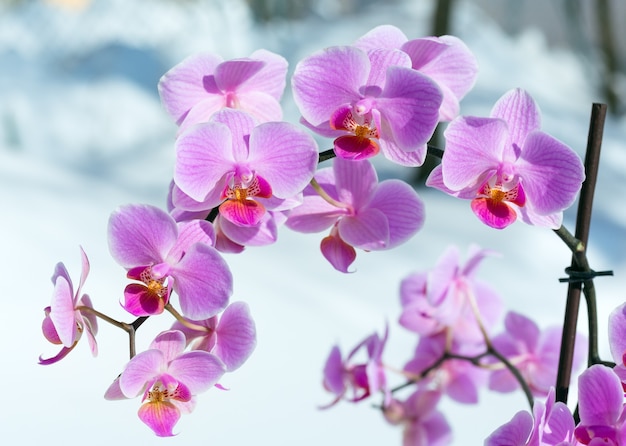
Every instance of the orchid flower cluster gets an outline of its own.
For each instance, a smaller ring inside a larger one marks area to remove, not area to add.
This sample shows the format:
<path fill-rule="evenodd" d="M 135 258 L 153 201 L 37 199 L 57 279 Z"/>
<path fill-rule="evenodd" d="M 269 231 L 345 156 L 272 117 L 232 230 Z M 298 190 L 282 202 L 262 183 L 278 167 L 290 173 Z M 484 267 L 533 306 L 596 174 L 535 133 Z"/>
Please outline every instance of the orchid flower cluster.
<path fill-rule="evenodd" d="M 95 357 L 98 318 L 129 332 L 131 359 L 105 392 L 106 400 L 141 398 L 138 416 L 157 436 L 171 436 L 182 413 L 192 412 L 198 395 L 212 388 L 222 389 L 221 376 L 242 366 L 254 350 L 256 338 L 255 324 L 245 301 L 231 302 L 234 280 L 224 256 L 275 243 L 280 226 L 302 233 L 321 233 L 320 252 L 336 271 L 349 273 L 359 251 L 391 250 L 412 238 L 424 226 L 424 203 L 413 187 L 398 179 L 379 180 L 372 158 L 380 155 L 401 166 L 420 167 L 428 154 L 442 158 L 425 184 L 452 196 L 470 201 L 471 212 L 487 226 L 502 230 L 517 221 L 556 230 L 562 227 L 563 211 L 573 204 L 585 178 L 583 163 L 571 148 L 541 130 L 540 110 L 528 92 L 515 88 L 499 98 L 488 117 L 460 116 L 460 102 L 474 85 L 478 71 L 475 57 L 459 38 L 448 36 L 408 39 L 401 30 L 384 24 L 372 30 L 351 44 L 322 49 L 297 63 L 291 79 L 292 95 L 301 114 L 300 126 L 283 121 L 281 99 L 287 84 L 288 63 L 282 56 L 261 49 L 244 58 L 227 60 L 213 54 L 194 54 L 165 73 L 157 86 L 163 106 L 179 128 L 174 142 L 175 162 L 165 209 L 143 204 L 123 205 L 112 213 L 107 227 L 110 254 L 125 272 L 128 283 L 120 293 L 120 306 L 136 320 L 122 323 L 96 310 L 89 296 L 83 293 L 90 265 L 81 248 L 82 271 L 76 290 L 64 265 L 59 262 L 53 275 L 54 293 L 41 327 L 47 340 L 62 347 L 52 358 L 40 358 L 40 364 L 54 364 L 69 355 L 84 333 Z M 580 375 L 580 421 L 577 427 L 567 405 L 553 401 L 562 327 L 539 328 L 528 316 L 508 311 L 503 330 L 497 330 L 505 311 L 500 295 L 476 275 L 481 262 L 496 253 L 474 246 L 463 264 L 457 247 L 449 247 L 431 270 L 412 273 L 401 284 L 399 325 L 417 335 L 411 358 L 401 367 L 391 367 L 382 359 L 390 330 L 369 335 L 346 355 L 334 345 L 323 368 L 323 385 L 332 396 L 326 408 L 345 400 L 356 404 L 380 393 L 380 410 L 388 422 L 403 426 L 404 446 L 450 444 L 452 428 L 436 404 L 445 396 L 463 404 L 476 404 L 480 387 L 506 393 L 522 388 L 532 402 L 533 395 L 546 400 L 534 403 L 532 416 L 523 411 L 489 437 L 486 444 L 622 444 L 624 363 L 626 320 L 624 308 L 612 316 L 611 341 L 618 372 L 597 364 Z M 134 334 L 146 320 L 169 312 L 175 320 L 142 352 L 135 352 Z M 446 123 L 444 151 L 427 145 L 439 123 Z M 332 149 L 320 152 L 312 134 L 332 139 Z M 577 338 L 574 364 L 581 366 L 583 337 Z M 406 382 L 392 388 L 391 372 Z M 398 395 L 406 388 L 413 390 L 406 398 Z M 594 398 L 600 391 L 606 398 Z"/>

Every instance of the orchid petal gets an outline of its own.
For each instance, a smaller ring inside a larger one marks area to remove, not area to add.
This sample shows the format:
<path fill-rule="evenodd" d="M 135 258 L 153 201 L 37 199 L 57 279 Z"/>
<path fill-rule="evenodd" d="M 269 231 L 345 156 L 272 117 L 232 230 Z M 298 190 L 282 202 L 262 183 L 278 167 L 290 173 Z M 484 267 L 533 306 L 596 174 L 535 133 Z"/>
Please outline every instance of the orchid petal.
<path fill-rule="evenodd" d="M 301 192 L 314 175 L 318 160 L 318 152 L 317 145 L 311 136 L 303 130 L 289 123 L 283 122 L 273 122 L 259 125 L 251 132 L 249 145 L 250 149 L 249 163 L 254 166 L 256 173 L 268 182 L 271 186 L 274 196 L 281 198 L 288 198 L 296 195 Z"/>
<path fill-rule="evenodd" d="M 372 89 L 374 86 L 379 87 L 379 92 L 375 96 L 379 95 L 381 90 L 384 88 L 387 75 L 387 69 L 392 66 L 399 66 L 409 68 L 411 67 L 411 61 L 407 54 L 397 49 L 389 49 L 377 48 L 366 51 L 370 60 L 371 67 L 366 84 L 368 89 Z M 369 95 L 367 91 L 361 91 L 362 95 Z"/>
<path fill-rule="evenodd" d="M 161 263 L 176 242 L 178 231 L 175 221 L 164 211 L 156 207 L 147 205 L 127 205 L 119 208 L 110 215 L 108 226 L 108 233 L 109 247 L 111 254 L 116 261 L 126 268 L 130 268 L 139 265 L 150 265 L 154 263 Z"/>
<path fill-rule="evenodd" d="M 168 363 L 183 353 L 186 343 L 186 339 L 184 333 L 178 330 L 168 330 L 160 333 L 151 343 L 149 348 L 159 350 L 163 353 L 163 362 Z"/>
<path fill-rule="evenodd" d="M 167 259 L 169 263 L 174 264 L 180 260 L 188 249 L 195 243 L 204 243 L 210 246 L 214 246 L 215 234 L 214 229 L 212 224 L 205 220 L 196 219 L 184 222 L 178 224 L 179 235 L 176 244 L 168 254 Z"/>
<path fill-rule="evenodd" d="M 521 156 L 516 165 L 517 172 L 521 176 L 524 189 L 528 200 L 532 202 L 533 210 L 542 215 L 548 215 L 566 209 L 573 203 L 585 177 L 582 163 L 579 157 L 572 149 L 544 132 L 536 131 L 529 134 L 525 142 Z"/>
<path fill-rule="evenodd" d="M 86 279 L 90 271 L 90 264 L 87 256 L 82 247 L 80 247 L 81 259 L 81 274 L 78 286 L 75 294 L 75 298 L 77 301 L 80 295 L 81 295 L 81 291 L 84 285 Z"/>
<path fill-rule="evenodd" d="M 68 347 L 63 347 L 59 352 L 58 354 L 50 358 L 46 358 L 44 359 L 41 355 L 39 358 L 38 363 L 41 365 L 50 365 L 55 363 L 66 357 L 73 349 L 77 344 L 78 343 L 74 343 L 71 347 L 67 348 Z"/>
<path fill-rule="evenodd" d="M 211 209 L 218 206 L 223 200 L 222 195 L 223 189 L 219 187 L 214 187 L 202 201 L 197 201 L 193 199 L 186 194 L 172 181 L 169 197 L 170 201 L 168 208 L 172 216 L 177 222 L 197 218 L 203 219 L 207 216 Z M 223 177 L 218 180 L 217 184 L 226 186 L 228 172 Z M 191 218 L 179 218 L 179 215 L 186 215 Z"/>
<path fill-rule="evenodd" d="M 265 207 L 260 203 L 251 199 L 247 199 L 239 200 L 234 199 L 224 201 L 219 207 L 219 211 L 223 218 L 237 226 L 250 227 L 256 226 L 262 219 L 266 212 Z"/>
<path fill-rule="evenodd" d="M 620 380 L 611 368 L 601 365 L 592 365 L 579 376 L 578 383 L 580 424 L 590 426 L 598 425 L 603 426 L 614 426 L 617 422 L 623 409 L 624 399 L 624 394 Z"/>
<path fill-rule="evenodd" d="M 50 342 L 57 345 L 63 344 L 59 337 L 55 327 L 49 315 L 50 313 L 50 307 L 46 307 L 44 320 L 42 322 L 42 331 L 46 339 Z"/>
<path fill-rule="evenodd" d="M 327 390 L 336 395 L 341 395 L 345 392 L 346 388 L 343 376 L 343 363 L 341 353 L 338 346 L 333 346 L 325 364 L 323 373 L 324 379 L 324 386 Z"/>
<path fill-rule="evenodd" d="M 392 66 L 388 68 L 385 87 L 381 95 L 376 102 L 378 110 L 391 130 L 395 142 L 403 149 L 407 151 L 416 150 L 430 139 L 438 122 L 439 110 L 442 100 L 442 95 L 437 85 L 427 77 L 409 68 Z M 381 138 L 388 136 L 381 133 Z"/>
<path fill-rule="evenodd" d="M 422 201 L 413 188 L 404 182 L 399 180 L 386 180 L 379 184 L 368 206 L 379 210 L 385 215 L 388 221 L 389 229 L 389 238 L 387 249 L 395 247 L 403 243 L 413 236 L 423 226 L 425 218 L 424 206 Z"/>
<path fill-rule="evenodd" d="M 49 317 L 53 324 L 59 338 L 65 347 L 71 347 L 75 342 L 79 334 L 76 323 L 74 303 L 71 283 L 66 280 L 63 276 L 58 276 L 56 282 L 51 304 Z"/>
<path fill-rule="evenodd" d="M 141 317 L 162 314 L 167 300 L 159 295 L 159 294 L 142 284 L 132 283 L 127 285 L 124 291 L 124 300 L 122 307 L 128 312 L 134 316 Z"/>
<path fill-rule="evenodd" d="M 388 248 L 390 236 L 388 219 L 383 212 L 377 209 L 368 208 L 360 211 L 356 217 L 347 216 L 341 219 L 338 224 L 338 229 L 342 240 L 349 245 L 365 250 L 380 250 Z"/>
<path fill-rule="evenodd" d="M 409 167 L 418 167 L 423 164 L 426 156 L 427 146 L 428 145 L 424 144 L 409 152 L 401 148 L 393 141 L 383 139 L 379 141 L 381 150 L 385 158 L 399 165 Z"/>
<path fill-rule="evenodd" d="M 400 48 L 411 57 L 413 69 L 417 70 L 428 76 L 438 84 L 443 94 L 443 101 L 440 111 L 440 119 L 444 121 L 450 121 L 458 115 L 459 107 L 459 102 L 473 86 L 475 82 L 478 68 L 476 59 L 464 43 L 459 38 L 447 35 L 438 37 L 429 37 L 408 41 Z"/>
<path fill-rule="evenodd" d="M 358 210 L 365 207 L 369 202 L 378 185 L 378 179 L 376 171 L 371 163 L 367 161 L 353 161 L 337 158 L 333 160 L 333 167 L 337 193 L 339 201 L 348 205 L 353 209 Z"/>
<path fill-rule="evenodd" d="M 243 246 L 266 246 L 277 241 L 278 235 L 278 226 L 276 222 L 276 213 L 270 212 L 266 212 L 255 226 L 243 226 L 237 225 L 224 218 L 218 216 L 219 224 L 222 235 L 222 243 L 224 238 L 228 239 L 236 245 L 230 247 L 236 249 Z M 231 251 L 224 251 L 225 246 L 223 245 L 216 245 L 219 251 L 224 252 L 233 252 Z"/>
<path fill-rule="evenodd" d="M 281 121 L 283 116 L 281 105 L 275 98 L 264 92 L 254 91 L 243 93 L 239 93 L 237 97 L 238 108 L 251 114 L 260 122 Z"/>
<path fill-rule="evenodd" d="M 533 428 L 533 418 L 527 411 L 521 411 L 516 413 L 512 419 L 507 423 L 500 427 L 489 436 L 485 441 L 484 446 L 525 446 Z"/>
<path fill-rule="evenodd" d="M 227 126 L 231 135 L 231 145 L 223 149 L 225 156 L 230 160 L 231 158 L 238 163 L 244 163 L 249 160 L 249 144 L 248 142 L 249 136 L 258 123 L 252 115 L 242 111 L 227 108 L 220 111 L 213 116 L 212 122 L 220 123 Z"/>
<path fill-rule="evenodd" d="M 198 124 L 208 122 L 214 114 L 226 107 L 226 98 L 220 94 L 216 94 L 203 99 L 196 103 L 188 112 L 179 124 L 179 128 L 177 135 L 181 134 L 191 127 Z"/>
<path fill-rule="evenodd" d="M 510 311 L 507 314 L 505 318 L 505 327 L 507 332 L 516 340 L 523 343 L 527 351 L 534 351 L 538 345 L 540 334 L 539 328 L 535 322 L 528 318 L 518 313 Z"/>
<path fill-rule="evenodd" d="M 181 355 L 171 361 L 168 368 L 168 372 L 187 387 L 192 394 L 197 394 L 207 390 L 216 384 L 226 371 L 224 363 L 214 354 L 200 350 L 195 350 Z"/>
<path fill-rule="evenodd" d="M 335 269 L 344 273 L 348 273 L 349 266 L 353 263 L 356 258 L 356 252 L 354 248 L 345 242 L 337 235 L 333 235 L 331 230 L 331 234 L 323 239 L 320 246 L 323 256 L 328 260 Z"/>
<path fill-rule="evenodd" d="M 235 59 L 222 62 L 216 68 L 214 73 L 216 85 L 222 92 L 226 94 L 237 91 L 239 86 L 247 81 L 256 74 L 264 67 L 265 63 L 259 60 L 245 59 Z"/>
<path fill-rule="evenodd" d="M 444 133 L 446 141 L 446 148 L 442 161 L 442 172 L 444 184 L 452 190 L 459 190 L 474 184 L 481 175 L 490 170 L 497 171 L 508 136 L 508 130 L 504 121 L 491 118 L 459 117 L 450 123 Z"/>
<path fill-rule="evenodd" d="M 507 204 L 505 202 L 493 200 L 488 198 L 478 198 L 471 201 L 471 208 L 475 215 L 485 224 L 496 229 L 504 229 L 516 221 L 517 215 L 515 211 Z"/>
<path fill-rule="evenodd" d="M 327 121 L 337 107 L 361 99 L 358 88 L 365 84 L 370 70 L 370 61 L 365 52 L 357 48 L 349 46 L 336 46 L 319 51 L 298 63 L 292 78 L 292 86 L 294 99 L 304 119 L 315 126 Z"/>
<path fill-rule="evenodd" d="M 198 320 L 206 319 L 220 312 L 227 306 L 228 300 L 232 292 L 232 275 L 225 261 L 215 249 L 202 243 L 197 243 L 190 248 L 180 262 L 172 268 L 171 274 L 175 280 L 173 286 L 179 297 L 182 313 L 188 318 Z"/>
<path fill-rule="evenodd" d="M 174 172 L 174 180 L 177 186 L 186 194 L 195 201 L 202 202 L 220 183 L 225 173 L 233 171 L 235 162 L 232 151 L 235 143 L 230 128 L 220 122 L 209 122 L 192 127 L 179 136 L 175 143 L 176 155 L 176 162 Z"/>
<path fill-rule="evenodd" d="M 334 139 L 334 151 L 337 156 L 342 159 L 353 160 L 357 161 L 370 158 L 378 154 L 380 150 L 378 143 L 373 139 L 350 135 L 344 135 Z"/>
<path fill-rule="evenodd" d="M 217 336 L 217 342 L 212 352 L 222 360 L 226 366 L 226 370 L 230 372 L 237 369 L 246 361 L 253 351 L 256 345 L 256 329 L 247 304 L 243 302 L 234 302 L 226 308 L 220 318 L 216 328 Z"/>
<path fill-rule="evenodd" d="M 285 58 L 268 50 L 260 49 L 253 52 L 249 57 L 254 60 L 260 60 L 265 63 L 264 67 L 240 86 L 238 91 L 242 93 L 257 91 L 266 93 L 272 97 L 278 102 L 281 98 L 286 85 L 286 76 L 288 68 L 288 63 Z"/>
<path fill-rule="evenodd" d="M 405 34 L 401 30 L 394 26 L 390 25 L 380 25 L 367 33 L 354 42 L 355 47 L 365 50 L 369 50 L 378 48 L 395 49 L 399 48 L 408 40 Z"/>
<path fill-rule="evenodd" d="M 155 349 L 151 349 L 139 353 L 130 360 L 120 377 L 120 389 L 125 396 L 129 398 L 133 398 L 145 391 L 146 384 L 154 380 L 166 365 L 163 352 Z"/>
<path fill-rule="evenodd" d="M 613 310 L 609 316 L 609 320 L 608 324 L 609 334 L 608 332 L 610 349 L 613 359 L 618 364 L 623 364 L 623 356 L 626 351 L 626 302 Z"/>
<path fill-rule="evenodd" d="M 211 76 L 218 64 L 222 61 L 220 57 L 207 53 L 190 56 L 171 69 L 159 80 L 158 89 L 161 100 L 168 113 L 173 117 L 177 124 L 181 123 L 190 109 L 202 99 L 210 95 L 220 94 L 216 88 L 206 84 L 205 79 Z"/>
<path fill-rule="evenodd" d="M 320 232 L 331 227 L 341 216 L 348 215 L 348 209 L 335 207 L 319 196 L 311 196 L 306 198 L 302 205 L 292 210 L 289 215 L 286 224 L 288 228 L 298 232 L 307 233 L 313 233 Z"/>
<path fill-rule="evenodd" d="M 160 401 L 151 401 L 143 404 L 138 411 L 138 415 L 141 421 L 153 430 L 156 435 L 160 437 L 166 437 L 173 436 L 173 428 L 180 418 L 180 412 L 175 405 L 168 401 Z"/>
<path fill-rule="evenodd" d="M 525 144 L 526 139 L 529 134 L 540 129 L 541 125 L 541 117 L 539 109 L 533 98 L 524 90 L 518 88 L 509 91 L 500 98 L 493 107 L 490 116 L 496 118 L 504 120 L 507 124 L 510 134 L 510 142 L 520 148 Z"/>
<path fill-rule="evenodd" d="M 107 400 L 122 400 L 127 398 L 121 390 L 119 382 L 120 376 L 118 376 L 111 384 L 105 393 L 104 398 Z"/>

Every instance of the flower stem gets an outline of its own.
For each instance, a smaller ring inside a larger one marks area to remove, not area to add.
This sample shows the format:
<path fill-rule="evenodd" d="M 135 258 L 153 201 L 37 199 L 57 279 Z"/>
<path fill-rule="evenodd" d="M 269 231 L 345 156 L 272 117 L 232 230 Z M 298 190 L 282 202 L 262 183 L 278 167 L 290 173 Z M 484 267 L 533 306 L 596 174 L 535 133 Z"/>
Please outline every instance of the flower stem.
<path fill-rule="evenodd" d="M 320 196 L 321 197 L 330 204 L 336 207 L 344 209 L 349 209 L 349 207 L 345 204 L 337 201 L 330 196 L 319 184 L 315 178 L 312 178 L 310 182 L 311 185 Z"/>
<path fill-rule="evenodd" d="M 76 310 L 83 312 L 88 312 L 93 314 L 97 317 L 127 332 L 129 336 L 129 347 L 130 357 L 131 359 L 136 355 L 135 336 L 136 331 L 148 318 L 149 316 L 139 317 L 131 323 L 127 323 L 115 320 L 107 315 L 87 306 L 84 305 L 76 307 Z"/>
<path fill-rule="evenodd" d="M 476 300 L 472 291 L 468 289 L 466 294 L 475 318 L 477 322 L 489 354 L 499 360 L 513 375 L 520 385 L 526 397 L 530 407 L 531 412 L 532 411 L 534 403 L 532 392 L 526 380 L 522 375 L 519 369 L 515 366 L 503 355 L 494 347 L 482 320 Z"/>
<path fill-rule="evenodd" d="M 586 177 L 581 189 L 576 221 L 575 244 L 567 243 L 566 239 L 571 241 L 570 236 L 562 237 L 564 230 L 560 228 L 556 233 L 570 246 L 574 246 L 571 264 L 572 269 L 576 271 L 590 271 L 586 258 L 586 249 L 589 233 L 593 199 L 597 177 L 604 124 L 607 106 L 603 104 L 594 103 L 592 107 L 589 132 L 584 165 Z M 556 400 L 567 404 L 569 387 L 571 376 L 581 291 L 583 286 L 583 282 L 573 281 L 569 283 L 567 297 L 556 386 Z M 594 349 L 593 356 L 597 356 L 597 313 L 595 307 L 595 294 L 592 280 L 585 280 L 584 284 L 586 291 L 590 332 L 590 351 L 589 360 L 596 360 L 591 356 Z"/>
<path fill-rule="evenodd" d="M 209 332 L 211 331 L 209 327 L 204 326 L 193 323 L 185 318 L 169 303 L 167 303 L 164 308 L 174 316 L 176 320 L 186 327 L 193 330 L 203 332 Z"/>

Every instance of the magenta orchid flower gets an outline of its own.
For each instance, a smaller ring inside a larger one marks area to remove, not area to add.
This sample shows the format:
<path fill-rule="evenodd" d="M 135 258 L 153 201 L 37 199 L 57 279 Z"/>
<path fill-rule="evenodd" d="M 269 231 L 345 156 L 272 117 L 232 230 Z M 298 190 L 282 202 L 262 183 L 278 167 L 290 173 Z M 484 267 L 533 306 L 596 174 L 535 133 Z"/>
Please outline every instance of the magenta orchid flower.
<path fill-rule="evenodd" d="M 134 398 L 142 394 L 142 404 L 138 412 L 139 418 L 159 436 L 173 436 L 173 428 L 180 418 L 181 413 L 191 413 L 195 403 L 194 396 L 209 389 L 216 384 L 225 372 L 225 367 L 218 357 L 210 353 L 198 350 L 185 353 L 185 336 L 181 331 L 171 330 L 158 335 L 147 350 L 138 354 L 131 359 L 118 379 L 110 386 L 105 395 L 105 399 Z"/>
<path fill-rule="evenodd" d="M 77 344 L 84 332 L 87 337 L 93 357 L 97 355 L 97 345 L 95 337 L 98 329 L 97 320 L 94 314 L 83 308 L 92 308 L 92 304 L 88 295 L 80 294 L 90 269 L 89 261 L 83 249 L 80 248 L 82 268 L 79 284 L 75 291 L 70 277 L 64 264 L 57 263 L 52 279 L 54 290 L 51 305 L 44 309 L 45 315 L 42 325 L 42 331 L 47 340 L 54 344 L 63 346 L 60 352 L 53 357 L 47 359 L 39 358 L 39 364 L 46 365 L 53 364 L 64 358 Z"/>
<path fill-rule="evenodd" d="M 334 150 L 338 157 L 356 160 L 372 157 L 381 151 L 389 159 L 402 165 L 417 166 L 423 163 L 426 151 L 426 143 L 432 135 L 438 120 L 442 95 L 437 85 L 428 77 L 412 69 L 410 57 L 403 51 L 383 48 L 366 51 L 353 46 L 336 46 L 317 52 L 302 61 L 296 66 L 292 81 L 294 99 L 302 115 L 304 123 L 318 133 L 330 137 L 334 137 Z"/>
<path fill-rule="evenodd" d="M 618 446 L 626 444 L 626 417 L 624 391 L 619 377 L 614 373 L 612 369 L 600 364 L 596 364 L 587 369 L 579 376 L 578 383 L 579 408 L 580 422 L 573 433 L 580 444 L 593 446 L 600 445 Z"/>
<path fill-rule="evenodd" d="M 224 108 L 234 108 L 243 110 L 253 115 L 260 122 L 279 121 L 283 118 L 280 100 L 286 84 L 287 62 L 283 57 L 266 50 L 257 50 L 248 58 L 223 61 L 221 57 L 208 53 L 191 56 L 172 68 L 160 79 L 158 88 L 162 103 L 167 111 L 180 127 L 180 132 L 195 124 L 208 121 L 213 114 Z"/>
<path fill-rule="evenodd" d="M 271 204 L 269 199 L 286 200 L 298 195 L 312 178 L 317 166 L 318 155 L 316 142 L 305 131 L 285 122 L 271 122 L 257 125 L 250 115 L 237 110 L 225 109 L 215 114 L 210 122 L 195 126 L 181 135 L 176 142 L 176 160 L 174 180 L 181 192 L 207 209 L 219 206 L 220 215 L 234 224 L 240 226 L 256 226 L 266 213 L 266 205 Z M 185 202 L 179 200 L 174 189 L 172 197 L 173 206 L 185 209 Z"/>
<path fill-rule="evenodd" d="M 350 402 L 359 402 L 380 391 L 384 393 L 385 403 L 389 402 L 391 396 L 387 387 L 387 381 L 382 358 L 389 331 L 385 327 L 385 331 L 382 337 L 375 333 L 362 340 L 344 359 L 338 346 L 333 347 L 325 364 L 323 374 L 323 382 L 324 388 L 335 396 L 334 400 L 322 408 L 328 408 L 338 403 L 342 398 Z M 356 358 L 364 352 L 366 356 L 365 362 L 358 362 Z M 352 396 L 347 396 L 350 392 Z"/>
<path fill-rule="evenodd" d="M 384 416 L 389 423 L 404 426 L 403 437 L 403 446 L 446 446 L 452 442 L 452 430 L 443 413 L 436 408 L 441 396 L 440 392 L 420 387 L 404 401 L 393 399 L 384 409 Z"/>
<path fill-rule="evenodd" d="M 455 401 L 464 404 L 477 404 L 479 397 L 479 390 L 487 381 L 489 372 L 474 365 L 468 361 L 460 359 L 448 359 L 435 369 L 431 368 L 447 353 L 451 353 L 469 357 L 483 353 L 485 349 L 484 343 L 462 342 L 456 341 L 450 342 L 445 331 L 434 335 L 421 337 L 415 350 L 413 357 L 404 367 L 404 372 L 411 378 L 419 381 L 421 385 L 445 394 Z"/>
<path fill-rule="evenodd" d="M 195 319 L 205 319 L 217 314 L 225 308 L 232 293 L 232 276 L 226 263 L 213 246 L 214 237 L 212 225 L 203 219 L 177 224 L 171 216 L 161 209 L 147 205 L 126 205 L 113 212 L 109 220 L 109 248 L 114 259 L 128 271 L 128 277 L 140 283 L 130 283 L 125 289 L 123 307 L 135 316 L 160 314 L 168 302 L 172 291 L 177 293 L 183 315 Z"/>
<path fill-rule="evenodd" d="M 507 93 L 496 102 L 489 118 L 471 117 L 460 117 L 451 122 L 445 132 L 446 147 L 441 164 L 432 171 L 426 184 L 463 199 L 471 199 L 471 209 L 483 223 L 497 229 L 502 229 L 515 222 L 518 216 L 527 224 L 558 228 L 562 221 L 562 211 L 573 203 L 585 176 L 581 160 L 571 148 L 544 132 L 540 130 L 540 112 L 535 102 L 528 93 L 519 88 Z"/>
<path fill-rule="evenodd" d="M 400 29 L 390 25 L 384 25 L 374 28 L 355 42 L 354 46 L 367 51 L 382 48 L 401 50 L 410 57 L 413 69 L 427 76 L 437 83 L 443 95 L 443 101 L 439 111 L 439 121 L 449 121 L 455 118 L 459 113 L 461 99 L 471 90 L 476 80 L 478 68 L 476 58 L 462 41 L 456 37 L 448 35 L 437 37 L 427 37 L 409 40 Z"/>
<path fill-rule="evenodd" d="M 386 180 L 379 183 L 375 169 L 368 160 L 352 161 L 335 157 L 332 168 L 325 168 L 318 171 L 315 177 L 319 189 L 309 186 L 304 190 L 304 201 L 302 205 L 292 210 L 287 219 L 286 226 L 295 231 L 307 233 L 315 233 L 331 228 L 330 234 L 321 242 L 321 250 L 325 258 L 339 271 L 346 272 L 356 256 L 355 248 L 366 250 L 384 250 L 393 248 L 405 242 L 422 227 L 424 220 L 424 207 L 421 199 L 414 190 L 404 182 L 399 180 Z"/>
<path fill-rule="evenodd" d="M 212 218 L 215 235 L 215 246 L 220 252 L 237 253 L 242 252 L 246 246 L 265 246 L 276 242 L 278 235 L 278 228 L 285 222 L 287 212 L 302 203 L 300 195 L 294 198 L 284 199 L 270 198 L 256 199 L 265 211 L 256 224 L 243 226 L 239 223 L 235 224 L 217 212 L 216 216 L 211 216 L 213 201 L 197 202 L 185 194 L 172 181 L 168 198 L 168 211 L 177 222 L 181 222 L 196 219 L 205 219 Z M 180 207 L 174 206 L 175 200 Z"/>
<path fill-rule="evenodd" d="M 224 364 L 227 372 L 233 371 L 240 367 L 251 355 L 256 345 L 256 329 L 247 304 L 243 302 L 234 302 L 229 305 L 220 316 L 216 316 L 202 321 L 188 321 L 198 326 L 198 329 L 190 328 L 179 322 L 175 323 L 172 328 L 183 332 L 190 347 L 194 350 L 203 350 L 215 354 Z M 199 329 L 204 326 L 204 330 Z"/>
<path fill-rule="evenodd" d="M 533 416 L 525 411 L 520 411 L 507 423 L 497 429 L 485 441 L 484 446 L 575 446 L 579 444 L 574 437 L 575 421 L 569 409 L 563 402 L 555 402 L 555 391 L 552 387 L 547 395 L 545 403 L 535 400 L 533 407 Z"/>
<path fill-rule="evenodd" d="M 479 342 L 483 340 L 483 335 L 473 313 L 474 303 L 479 310 L 484 327 L 488 330 L 497 323 L 502 314 L 503 304 L 498 294 L 485 283 L 475 277 L 476 271 L 483 259 L 492 252 L 474 246 L 470 248 L 469 257 L 463 266 L 460 262 L 460 255 L 457 247 L 451 246 L 439 258 L 434 268 L 425 272 L 415 272 L 401 281 L 400 298 L 403 310 L 399 322 L 404 328 L 422 335 L 429 336 L 446 330 L 450 331 L 453 338 L 462 342 Z"/>
<path fill-rule="evenodd" d="M 556 381 L 561 343 L 562 326 L 549 327 L 542 331 L 532 320 L 520 314 L 510 311 L 505 318 L 505 333 L 495 336 L 492 340 L 494 348 L 508 359 L 520 371 L 534 395 L 546 395 Z M 519 384 L 509 370 L 504 369 L 492 371 L 489 382 L 489 389 L 500 392 L 510 392 L 519 388 Z M 582 335 L 576 334 L 573 366 L 573 371 L 581 366 L 584 360 L 584 346 L 586 339 Z"/>

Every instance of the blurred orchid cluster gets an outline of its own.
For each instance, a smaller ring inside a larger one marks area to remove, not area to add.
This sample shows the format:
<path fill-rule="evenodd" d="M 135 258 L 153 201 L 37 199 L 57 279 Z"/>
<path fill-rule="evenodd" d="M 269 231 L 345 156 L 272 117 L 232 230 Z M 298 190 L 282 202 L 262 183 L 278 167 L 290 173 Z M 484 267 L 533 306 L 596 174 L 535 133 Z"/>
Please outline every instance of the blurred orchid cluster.
<path fill-rule="evenodd" d="M 63 264 L 56 266 L 52 304 L 44 310 L 43 334 L 51 343 L 61 345 L 59 354 L 39 361 L 49 365 L 66 357 L 84 333 L 95 356 L 98 317 L 130 333 L 132 358 L 104 394 L 107 399 L 142 398 L 138 417 L 159 436 L 171 436 L 181 414 L 192 412 L 198 394 L 217 386 L 223 374 L 240 368 L 256 347 L 256 327 L 245 302 L 231 302 L 234 281 L 224 256 L 276 242 L 280 226 L 302 233 L 323 233 L 319 251 L 336 271 L 349 273 L 358 251 L 391 250 L 412 238 L 424 226 L 424 203 L 413 187 L 400 179 L 379 180 L 372 158 L 380 155 L 401 166 L 420 167 L 428 154 L 442 158 L 425 184 L 470 203 L 471 211 L 487 226 L 502 230 L 519 219 L 527 224 L 553 229 L 561 227 L 563 211 L 573 204 L 585 177 L 582 162 L 571 148 L 541 130 L 540 110 L 528 92 L 516 88 L 501 96 L 488 117 L 460 116 L 460 100 L 473 88 L 478 70 L 475 57 L 460 39 L 449 36 L 408 39 L 401 30 L 384 24 L 372 30 L 350 45 L 325 48 L 297 63 L 291 81 L 293 96 L 301 114 L 300 126 L 283 121 L 281 101 L 287 82 L 288 63 L 282 56 L 261 49 L 244 58 L 225 60 L 214 54 L 194 54 L 165 73 L 157 86 L 164 108 L 178 127 L 173 174 L 166 209 L 140 204 L 121 206 L 110 215 L 107 238 L 112 257 L 125 269 L 128 281 L 119 303 L 135 320 L 131 323 L 120 322 L 97 311 L 83 290 L 90 263 L 82 249 L 82 273 L 76 290 Z M 334 396 L 326 408 L 345 400 L 356 403 L 381 394 L 380 411 L 389 422 L 404 426 L 404 445 L 443 445 L 451 442 L 451 427 L 436 405 L 445 394 L 459 403 L 477 403 L 480 386 L 505 393 L 522 387 L 528 395 L 546 397 L 546 403 L 535 403 L 534 418 L 524 412 L 492 435 L 487 444 L 589 444 L 602 437 L 621 445 L 622 395 L 618 398 L 619 377 L 597 365 L 581 375 L 581 422 L 575 429 L 573 416 L 554 400 L 553 391 L 561 342 L 561 327 L 540 328 L 526 316 L 508 311 L 502 332 L 495 332 L 505 311 L 498 293 L 474 274 L 484 259 L 494 253 L 475 247 L 463 265 L 457 247 L 450 247 L 430 271 L 416 272 L 402 281 L 400 326 L 418 335 L 412 356 L 403 367 L 391 367 L 382 359 L 390 330 L 368 336 L 345 356 L 334 345 L 323 370 L 323 385 Z M 134 352 L 134 334 L 145 320 L 168 312 L 175 319 L 143 352 Z M 444 151 L 428 145 L 438 123 L 447 122 Z M 596 403 L 591 397 L 593 385 L 611 389 L 610 402 Z M 320 152 L 311 132 L 332 139 L 332 149 Z M 623 337 L 613 336 L 617 362 L 622 364 Z M 404 384 L 391 388 L 391 372 L 405 380 Z M 626 324 L 617 316 L 612 327 L 617 334 Z M 551 425 L 557 417 L 566 417 L 557 430 Z M 407 398 L 397 396 L 407 387 L 413 390 Z M 583 359 L 577 347 L 575 361 L 579 366 Z"/>

